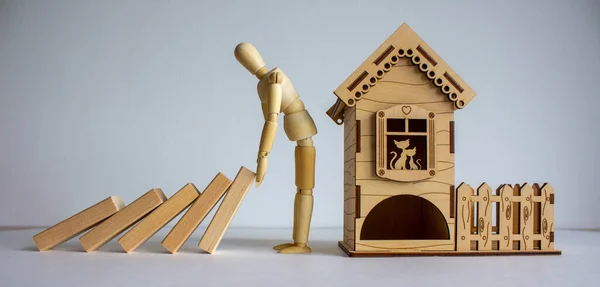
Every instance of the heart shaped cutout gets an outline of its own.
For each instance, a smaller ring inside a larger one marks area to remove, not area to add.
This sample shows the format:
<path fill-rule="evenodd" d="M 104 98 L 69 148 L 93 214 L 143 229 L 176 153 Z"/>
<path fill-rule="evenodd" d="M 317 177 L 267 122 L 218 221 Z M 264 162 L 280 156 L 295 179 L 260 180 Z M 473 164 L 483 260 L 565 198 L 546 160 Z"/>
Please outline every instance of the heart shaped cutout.
<path fill-rule="evenodd" d="M 413 109 L 409 106 L 403 106 L 402 108 L 402 112 L 406 115 L 410 114 L 412 110 Z"/>

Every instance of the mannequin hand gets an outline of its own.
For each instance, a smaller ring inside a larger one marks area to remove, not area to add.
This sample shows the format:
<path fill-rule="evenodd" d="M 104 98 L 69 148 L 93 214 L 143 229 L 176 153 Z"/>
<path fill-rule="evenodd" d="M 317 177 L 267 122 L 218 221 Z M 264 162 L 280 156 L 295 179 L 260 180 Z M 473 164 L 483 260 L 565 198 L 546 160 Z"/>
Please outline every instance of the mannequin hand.
<path fill-rule="evenodd" d="M 259 152 L 257 163 L 256 183 L 256 187 L 259 187 L 263 180 L 266 171 L 268 159 L 268 153 L 266 152 Z"/>

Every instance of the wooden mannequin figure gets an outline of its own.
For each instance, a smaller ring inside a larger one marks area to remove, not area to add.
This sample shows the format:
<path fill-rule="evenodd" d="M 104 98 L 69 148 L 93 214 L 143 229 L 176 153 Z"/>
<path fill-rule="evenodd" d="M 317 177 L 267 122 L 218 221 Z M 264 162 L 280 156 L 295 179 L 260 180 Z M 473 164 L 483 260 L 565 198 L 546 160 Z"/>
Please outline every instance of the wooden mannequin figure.
<path fill-rule="evenodd" d="M 284 130 L 290 141 L 296 141 L 297 145 L 295 149 L 295 180 L 297 188 L 294 205 L 293 243 L 285 243 L 273 247 L 280 253 L 306 253 L 312 251 L 307 245 L 313 206 L 313 198 L 312 191 L 314 187 L 315 165 L 316 151 L 311 137 L 318 133 L 315 124 L 289 79 L 279 68 L 275 68 L 270 71 L 266 68 L 263 60 L 255 47 L 249 43 L 241 43 L 235 47 L 235 57 L 248 71 L 259 79 L 257 87 L 265 122 L 262 132 L 257 159 L 256 187 L 260 185 L 266 172 L 268 158 L 276 133 L 279 114 L 284 112 Z"/>

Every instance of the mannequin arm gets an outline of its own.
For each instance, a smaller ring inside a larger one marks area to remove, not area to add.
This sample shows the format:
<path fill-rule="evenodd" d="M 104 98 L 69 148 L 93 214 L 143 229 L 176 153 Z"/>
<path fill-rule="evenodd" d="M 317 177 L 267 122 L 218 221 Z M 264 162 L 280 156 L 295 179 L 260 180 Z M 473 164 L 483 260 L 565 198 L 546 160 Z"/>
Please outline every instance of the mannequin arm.
<path fill-rule="evenodd" d="M 267 121 L 269 113 L 268 110 L 268 105 L 264 103 L 261 103 L 261 105 L 263 116 L 265 121 Z"/>
<path fill-rule="evenodd" d="M 261 184 L 266 172 L 267 164 L 267 159 L 271 150 L 276 135 L 278 119 L 281 108 L 282 90 L 282 85 L 283 76 L 278 72 L 273 72 L 269 78 L 269 85 L 267 98 L 268 98 L 266 117 L 265 123 L 262 132 L 257 160 L 257 170 L 256 183 L 257 187 Z"/>

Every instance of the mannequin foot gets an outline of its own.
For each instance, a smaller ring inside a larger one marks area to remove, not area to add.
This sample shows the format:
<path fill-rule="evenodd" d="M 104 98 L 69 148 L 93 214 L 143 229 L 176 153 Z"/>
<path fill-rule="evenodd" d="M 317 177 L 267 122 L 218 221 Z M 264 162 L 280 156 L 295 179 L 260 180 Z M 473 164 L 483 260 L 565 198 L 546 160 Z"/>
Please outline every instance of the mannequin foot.
<path fill-rule="evenodd" d="M 280 244 L 273 247 L 274 250 L 280 250 L 288 247 L 295 246 L 295 244 L 291 243 L 283 243 L 285 244 Z"/>
<path fill-rule="evenodd" d="M 283 254 L 294 254 L 307 253 L 311 252 L 311 248 L 305 245 L 306 246 L 302 246 L 292 245 L 288 247 L 286 247 L 284 248 L 279 250 L 278 253 Z"/>

